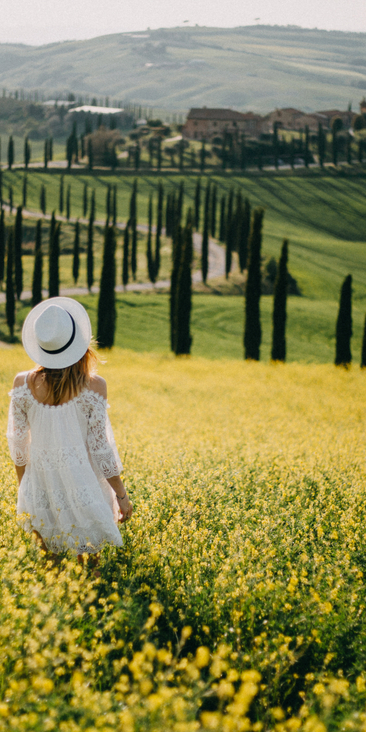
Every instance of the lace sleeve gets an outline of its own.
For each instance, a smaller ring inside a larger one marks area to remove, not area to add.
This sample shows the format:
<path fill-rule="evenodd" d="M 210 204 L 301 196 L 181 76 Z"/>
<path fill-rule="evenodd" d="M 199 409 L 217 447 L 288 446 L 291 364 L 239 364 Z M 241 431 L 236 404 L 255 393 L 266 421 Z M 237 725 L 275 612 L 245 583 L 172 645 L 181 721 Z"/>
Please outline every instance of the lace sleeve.
<path fill-rule="evenodd" d="M 26 465 L 29 460 L 29 451 L 31 438 L 30 433 L 30 427 L 28 419 L 28 401 L 22 386 L 14 389 L 10 392 L 11 400 L 9 410 L 7 436 L 10 453 L 15 465 L 20 466 Z"/>
<path fill-rule="evenodd" d="M 122 464 L 118 454 L 110 421 L 107 412 L 107 401 L 101 397 L 95 401 L 89 414 L 88 425 L 88 435 L 87 440 L 89 452 L 93 463 L 97 471 L 107 479 L 120 474 L 122 470 Z"/>

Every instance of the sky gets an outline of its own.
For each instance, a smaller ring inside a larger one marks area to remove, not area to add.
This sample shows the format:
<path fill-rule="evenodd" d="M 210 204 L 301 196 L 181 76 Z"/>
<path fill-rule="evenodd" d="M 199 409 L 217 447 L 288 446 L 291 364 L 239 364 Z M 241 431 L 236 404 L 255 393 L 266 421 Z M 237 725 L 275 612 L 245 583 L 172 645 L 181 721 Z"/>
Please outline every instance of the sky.
<path fill-rule="evenodd" d="M 0 29 L 0 42 L 39 45 L 68 40 L 80 40 L 113 33 L 141 31 L 151 28 L 169 27 L 197 24 L 203 26 L 228 27 L 259 24 L 280 25 L 296 25 L 307 28 L 366 32 L 366 4 L 365 0 L 278 0 L 258 0 L 254 3 L 247 0 L 163 0 L 137 0 L 133 2 L 125 0 L 15 0 L 6 3 L 6 9 L 2 13 Z"/>

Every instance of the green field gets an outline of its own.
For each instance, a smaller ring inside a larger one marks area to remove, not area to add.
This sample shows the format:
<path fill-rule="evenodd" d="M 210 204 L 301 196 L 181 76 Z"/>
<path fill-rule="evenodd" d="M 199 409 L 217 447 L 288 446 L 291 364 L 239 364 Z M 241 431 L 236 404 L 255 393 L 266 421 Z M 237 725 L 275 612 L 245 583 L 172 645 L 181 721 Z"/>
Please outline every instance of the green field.
<path fill-rule="evenodd" d="M 278 258 L 283 237 L 288 237 L 290 242 L 289 270 L 297 280 L 303 296 L 289 298 L 288 341 L 288 356 L 290 360 L 332 361 L 333 357 L 335 323 L 340 286 L 345 276 L 352 273 L 354 284 L 354 360 L 359 361 L 360 342 L 366 303 L 366 214 L 365 176 L 361 174 L 344 176 L 311 171 L 307 176 L 271 175 L 214 177 L 220 194 L 227 193 L 231 185 L 248 196 L 253 206 L 261 205 L 265 207 L 263 239 L 263 256 Z M 241 297 L 216 297 L 206 294 L 196 294 L 192 316 L 193 332 L 193 353 L 213 357 L 242 358 L 243 301 Z M 136 350 L 151 350 L 168 353 L 168 303 L 165 295 L 149 294 L 118 295 L 119 309 L 117 344 Z M 82 213 L 82 198 L 84 182 L 96 189 L 97 219 L 104 220 L 107 183 L 118 184 L 118 222 L 126 221 L 133 177 L 71 175 L 65 177 L 65 187 L 70 182 L 72 194 L 71 217 L 80 217 Z M 47 185 L 47 211 L 58 207 L 59 174 L 28 173 L 28 209 L 39 211 L 39 191 L 42 183 Z M 138 180 L 138 222 L 146 224 L 148 198 L 151 191 L 156 202 L 159 177 L 141 175 Z M 263 340 L 262 357 L 268 359 L 270 346 L 272 297 L 262 297 Z M 3 172 L 4 199 L 10 183 L 14 189 L 14 201 L 20 204 L 23 175 L 20 171 Z M 146 281 L 145 252 L 145 235 L 140 233 L 138 281 Z M 185 208 L 193 205 L 193 196 L 197 176 L 185 176 Z M 71 286 L 71 252 L 63 260 L 61 275 L 62 286 Z M 98 228 L 96 238 L 96 282 L 99 278 L 103 228 Z M 165 192 L 178 188 L 181 176 L 165 175 L 163 179 Z M 63 224 L 65 246 L 72 247 L 73 224 Z M 169 276 L 169 242 L 166 243 L 161 277 Z M 26 274 L 25 285 L 30 287 L 33 257 L 24 257 Z M 121 284 L 121 257 L 122 237 L 118 236 L 117 284 Z M 82 253 L 79 285 L 85 286 L 85 253 Z M 86 303 L 95 312 L 96 296 Z M 80 239 L 85 248 L 86 232 L 85 228 Z"/>

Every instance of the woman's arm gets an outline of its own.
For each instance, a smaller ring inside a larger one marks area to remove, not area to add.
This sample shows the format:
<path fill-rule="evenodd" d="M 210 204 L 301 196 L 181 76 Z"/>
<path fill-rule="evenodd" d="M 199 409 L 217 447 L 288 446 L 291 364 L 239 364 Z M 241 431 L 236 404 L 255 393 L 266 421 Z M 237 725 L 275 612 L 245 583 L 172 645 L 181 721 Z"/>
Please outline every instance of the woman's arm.
<path fill-rule="evenodd" d="M 25 465 L 20 466 L 16 465 L 15 466 L 19 484 L 20 485 L 22 479 L 25 471 Z"/>

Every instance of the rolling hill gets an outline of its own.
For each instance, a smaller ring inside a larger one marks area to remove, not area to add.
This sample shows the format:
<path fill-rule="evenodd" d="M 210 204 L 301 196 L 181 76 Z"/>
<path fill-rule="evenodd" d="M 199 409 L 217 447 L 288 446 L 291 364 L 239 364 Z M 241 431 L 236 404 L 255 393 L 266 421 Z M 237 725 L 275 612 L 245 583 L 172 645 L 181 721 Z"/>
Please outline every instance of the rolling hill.
<path fill-rule="evenodd" d="M 249 109 L 264 113 L 276 107 L 293 106 L 308 111 L 335 107 L 343 109 L 352 101 L 355 111 L 366 90 L 366 33 L 355 33 L 259 25 L 226 29 L 202 27 L 190 27 L 108 35 L 85 41 L 71 41 L 37 47 L 7 44 L 0 44 L 0 84 L 9 90 L 22 89 L 27 90 L 36 89 L 47 94 L 59 94 L 68 90 L 84 95 L 101 95 L 183 112 L 192 106 L 231 106 L 243 111 Z"/>

